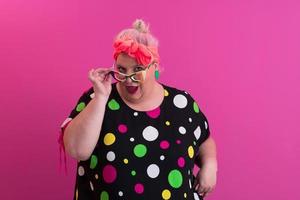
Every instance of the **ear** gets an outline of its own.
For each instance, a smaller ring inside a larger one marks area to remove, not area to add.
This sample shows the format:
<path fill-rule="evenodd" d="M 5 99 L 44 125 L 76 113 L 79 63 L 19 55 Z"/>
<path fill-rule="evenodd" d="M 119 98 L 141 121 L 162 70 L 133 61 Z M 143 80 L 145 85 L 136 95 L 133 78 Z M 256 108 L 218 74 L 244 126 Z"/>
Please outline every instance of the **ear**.
<path fill-rule="evenodd" d="M 159 70 L 159 66 L 158 63 L 155 62 L 154 64 L 155 68 L 155 70 Z"/>

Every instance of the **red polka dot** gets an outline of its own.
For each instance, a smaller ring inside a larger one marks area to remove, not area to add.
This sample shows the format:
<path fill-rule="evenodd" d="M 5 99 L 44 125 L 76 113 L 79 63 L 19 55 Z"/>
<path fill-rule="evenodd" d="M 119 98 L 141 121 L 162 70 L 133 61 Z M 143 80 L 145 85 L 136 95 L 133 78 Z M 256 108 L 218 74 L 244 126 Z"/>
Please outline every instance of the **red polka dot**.
<path fill-rule="evenodd" d="M 185 163 L 185 161 L 183 157 L 179 157 L 177 162 L 179 167 L 184 167 Z"/>
<path fill-rule="evenodd" d="M 128 130 L 126 125 L 122 124 L 121 123 L 118 127 L 119 132 L 122 133 L 126 133 L 127 131 Z"/>
<path fill-rule="evenodd" d="M 164 140 L 165 141 L 161 141 L 160 146 L 162 149 L 168 149 L 169 147 L 170 146 L 168 141 Z"/>
<path fill-rule="evenodd" d="M 117 176 L 117 172 L 114 166 L 110 165 L 106 165 L 103 169 L 103 178 L 105 182 L 110 183 L 114 182 Z"/>
<path fill-rule="evenodd" d="M 160 107 L 157 108 L 151 111 L 146 112 L 147 115 L 152 118 L 157 118 L 160 114 Z"/>
<path fill-rule="evenodd" d="M 136 193 L 141 194 L 144 192 L 144 186 L 140 183 L 138 183 L 134 186 L 136 187 L 134 188 Z"/>

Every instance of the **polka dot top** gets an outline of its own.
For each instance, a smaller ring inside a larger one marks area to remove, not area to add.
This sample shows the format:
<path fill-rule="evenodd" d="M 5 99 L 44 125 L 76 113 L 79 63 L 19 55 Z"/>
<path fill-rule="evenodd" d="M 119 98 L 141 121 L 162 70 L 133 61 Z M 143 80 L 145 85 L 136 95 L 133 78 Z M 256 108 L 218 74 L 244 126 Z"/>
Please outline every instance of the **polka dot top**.
<path fill-rule="evenodd" d="M 130 107 L 123 101 L 118 92 L 116 87 L 116 83 L 112 83 L 112 91 L 107 102 L 102 127 L 97 145 L 89 159 L 85 161 L 77 161 L 76 182 L 74 190 L 74 200 L 157 200 L 162 199 L 183 200 L 181 199 L 195 200 L 202 199 L 193 188 L 194 177 L 193 172 L 194 163 L 200 144 L 204 142 L 209 136 L 209 132 L 208 122 L 205 116 L 201 111 L 198 105 L 188 92 L 161 84 L 164 88 L 164 99 L 160 106 L 150 111 L 137 111 Z M 80 113 L 94 96 L 93 86 L 80 97 L 75 107 L 61 126 L 65 128 L 70 121 Z"/>

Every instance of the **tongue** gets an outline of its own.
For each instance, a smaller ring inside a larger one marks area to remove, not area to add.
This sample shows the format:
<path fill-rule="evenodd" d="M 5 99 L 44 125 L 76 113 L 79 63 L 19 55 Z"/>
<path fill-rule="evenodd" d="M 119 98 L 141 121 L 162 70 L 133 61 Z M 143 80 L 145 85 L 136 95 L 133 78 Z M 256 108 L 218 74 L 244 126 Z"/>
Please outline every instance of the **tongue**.
<path fill-rule="evenodd" d="M 136 90 L 138 89 L 138 86 L 126 86 L 127 90 L 129 93 L 133 93 L 137 91 Z"/>

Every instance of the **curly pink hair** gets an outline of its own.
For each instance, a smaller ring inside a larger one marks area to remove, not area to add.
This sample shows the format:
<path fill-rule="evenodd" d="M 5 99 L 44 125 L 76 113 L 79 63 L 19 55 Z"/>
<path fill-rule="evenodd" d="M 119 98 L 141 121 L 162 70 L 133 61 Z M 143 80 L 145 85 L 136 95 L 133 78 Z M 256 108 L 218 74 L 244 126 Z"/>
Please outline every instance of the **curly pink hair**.
<path fill-rule="evenodd" d="M 138 18 L 133 24 L 133 28 L 122 30 L 116 37 L 113 46 L 114 48 L 113 57 L 116 61 L 120 53 L 125 53 L 131 57 L 135 58 L 139 64 L 146 66 L 153 62 L 159 64 L 160 60 L 158 50 L 158 40 L 151 34 L 149 30 L 149 26 L 146 26 L 144 21 Z"/>

